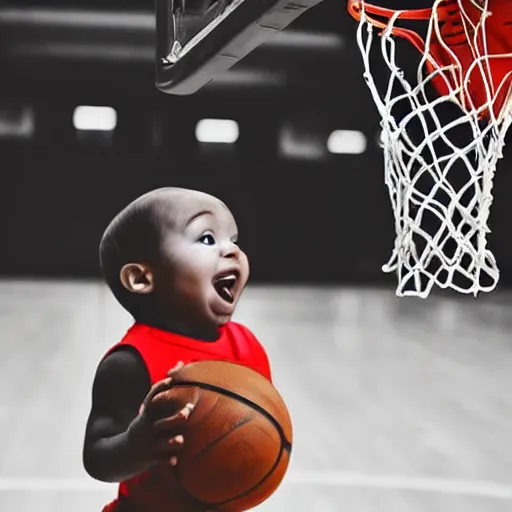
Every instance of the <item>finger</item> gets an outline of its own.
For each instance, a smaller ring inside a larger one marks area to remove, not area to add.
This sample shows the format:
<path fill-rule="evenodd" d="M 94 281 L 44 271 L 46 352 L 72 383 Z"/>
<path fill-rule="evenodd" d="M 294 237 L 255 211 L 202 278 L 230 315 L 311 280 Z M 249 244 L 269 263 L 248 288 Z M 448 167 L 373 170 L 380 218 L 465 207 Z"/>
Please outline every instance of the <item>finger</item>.
<path fill-rule="evenodd" d="M 180 370 L 185 366 L 183 361 L 179 361 L 172 369 L 167 372 L 167 376 L 170 377 Z"/>
<path fill-rule="evenodd" d="M 173 457 L 178 457 L 184 441 L 183 437 L 180 433 L 179 435 L 175 436 L 170 439 L 162 439 L 155 444 L 153 450 L 154 458 L 162 462 L 168 462 Z"/>
<path fill-rule="evenodd" d="M 182 447 L 184 443 L 184 435 L 179 434 L 170 438 L 161 439 L 153 446 L 155 446 L 154 450 L 160 460 L 168 461 L 170 457 L 178 454 Z"/>
<path fill-rule="evenodd" d="M 187 404 L 179 411 L 176 414 L 157 420 L 153 423 L 153 427 L 155 428 L 156 432 L 160 432 L 174 428 L 174 429 L 188 419 L 191 413 L 195 408 L 199 400 L 200 396 L 199 388 L 194 387 L 189 390 L 190 392 Z"/>
<path fill-rule="evenodd" d="M 139 414 L 143 413 L 149 402 L 159 393 L 167 390 L 172 387 L 172 378 L 167 378 L 154 384 L 150 389 L 141 406 L 139 410 Z"/>
<path fill-rule="evenodd" d="M 154 422 L 152 427 L 156 433 L 160 433 L 171 430 L 175 430 L 177 428 L 187 420 L 192 412 L 196 404 L 191 403 L 187 403 L 185 407 L 180 410 L 179 412 L 172 416 L 166 418 L 160 419 Z"/>

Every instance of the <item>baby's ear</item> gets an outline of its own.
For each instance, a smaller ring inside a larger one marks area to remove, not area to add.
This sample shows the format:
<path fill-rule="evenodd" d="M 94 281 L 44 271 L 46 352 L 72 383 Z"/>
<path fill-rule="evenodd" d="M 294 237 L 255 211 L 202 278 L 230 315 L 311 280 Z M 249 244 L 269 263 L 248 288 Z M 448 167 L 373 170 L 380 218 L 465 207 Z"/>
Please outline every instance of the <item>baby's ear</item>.
<path fill-rule="evenodd" d="M 153 274 L 148 265 L 136 263 L 128 263 L 123 266 L 120 272 L 120 279 L 123 286 L 129 291 L 134 293 L 145 294 L 151 293 L 154 289 Z"/>

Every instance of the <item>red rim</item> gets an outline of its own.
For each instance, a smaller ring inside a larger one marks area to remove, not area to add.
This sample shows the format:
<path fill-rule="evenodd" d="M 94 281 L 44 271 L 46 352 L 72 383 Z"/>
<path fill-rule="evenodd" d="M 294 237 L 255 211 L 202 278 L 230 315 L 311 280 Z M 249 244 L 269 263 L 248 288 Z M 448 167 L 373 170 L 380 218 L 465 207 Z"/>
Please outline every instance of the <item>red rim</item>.
<path fill-rule="evenodd" d="M 374 26 L 383 30 L 387 28 L 390 19 L 396 15 L 398 19 L 426 21 L 437 15 L 437 29 L 433 31 L 426 63 L 429 72 L 450 66 L 457 71 L 458 76 L 452 73 L 444 73 L 433 78 L 432 83 L 441 95 L 447 95 L 451 89 L 461 86 L 462 82 L 469 78 L 467 89 L 459 100 L 463 106 L 471 110 L 478 109 L 488 102 L 485 83 L 490 84 L 492 94 L 496 94 L 493 103 L 494 114 L 498 117 L 502 112 L 512 91 L 512 14 L 509 0 L 488 0 L 488 9 L 492 14 L 482 23 L 480 9 L 470 0 L 460 0 L 461 6 L 457 0 L 444 0 L 437 3 L 433 8 L 397 11 L 380 7 L 358 0 L 348 0 L 347 7 L 350 15 L 357 21 L 361 20 L 363 3 L 367 19 Z M 407 40 L 415 46 L 418 51 L 425 55 L 425 43 L 421 36 L 412 30 L 392 26 L 391 33 Z M 476 55 L 489 55 L 489 59 L 480 66 L 474 66 Z M 490 113 L 483 111 L 482 118 Z M 471 41 L 467 39 L 470 32 Z"/>

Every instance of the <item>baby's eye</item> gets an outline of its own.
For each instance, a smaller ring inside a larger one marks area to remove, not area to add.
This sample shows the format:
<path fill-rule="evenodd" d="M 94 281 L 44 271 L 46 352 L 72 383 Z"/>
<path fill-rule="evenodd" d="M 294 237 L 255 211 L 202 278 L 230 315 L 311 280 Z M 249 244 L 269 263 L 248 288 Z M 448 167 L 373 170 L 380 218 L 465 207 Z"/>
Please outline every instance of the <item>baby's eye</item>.
<path fill-rule="evenodd" d="M 215 243 L 215 239 L 212 234 L 206 234 L 202 236 L 201 236 L 198 241 L 203 244 L 208 245 L 214 245 Z"/>

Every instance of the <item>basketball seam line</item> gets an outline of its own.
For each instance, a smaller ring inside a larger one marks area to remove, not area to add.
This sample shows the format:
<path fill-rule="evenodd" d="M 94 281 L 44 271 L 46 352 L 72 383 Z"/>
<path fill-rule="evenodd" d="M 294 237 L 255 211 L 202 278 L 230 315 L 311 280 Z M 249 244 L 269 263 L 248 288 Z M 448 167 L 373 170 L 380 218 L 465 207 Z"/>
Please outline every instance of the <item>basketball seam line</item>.
<path fill-rule="evenodd" d="M 250 422 L 253 419 L 250 417 L 246 417 L 241 421 L 237 422 L 230 430 L 224 433 L 209 444 L 201 451 L 197 453 L 189 459 L 193 461 L 207 453 L 217 445 L 224 439 L 237 429 L 246 424 Z"/>
<path fill-rule="evenodd" d="M 260 413 L 272 423 L 278 432 L 280 439 L 280 449 L 275 461 L 269 471 L 255 484 L 244 492 L 229 498 L 220 502 L 202 502 L 203 504 L 217 506 L 222 505 L 241 498 L 247 495 L 260 486 L 268 477 L 272 475 L 282 458 L 283 452 L 287 450 L 289 457 L 291 452 L 291 443 L 287 440 L 281 427 L 274 417 L 259 405 L 244 397 L 238 394 L 220 387 L 214 385 L 198 382 L 188 381 L 186 382 L 177 382 L 170 387 L 197 387 L 218 393 L 240 401 Z"/>
<path fill-rule="evenodd" d="M 234 392 L 230 391 L 218 386 L 200 382 L 188 381 L 184 382 L 177 382 L 171 387 L 177 387 L 181 386 L 188 387 L 197 387 L 208 390 L 217 392 L 217 393 L 236 399 L 252 408 L 264 416 L 273 424 L 281 438 L 283 449 L 290 453 L 292 447 L 291 443 L 287 440 L 283 430 L 281 426 L 273 416 L 267 411 L 257 404 L 246 398 Z"/>
<path fill-rule="evenodd" d="M 209 504 L 216 506 L 225 504 L 243 497 L 249 494 L 256 489 L 271 476 L 281 460 L 284 449 L 282 441 L 280 445 L 280 450 L 278 454 L 274 463 L 267 473 L 255 484 L 251 487 L 240 494 L 223 501 Z"/>

